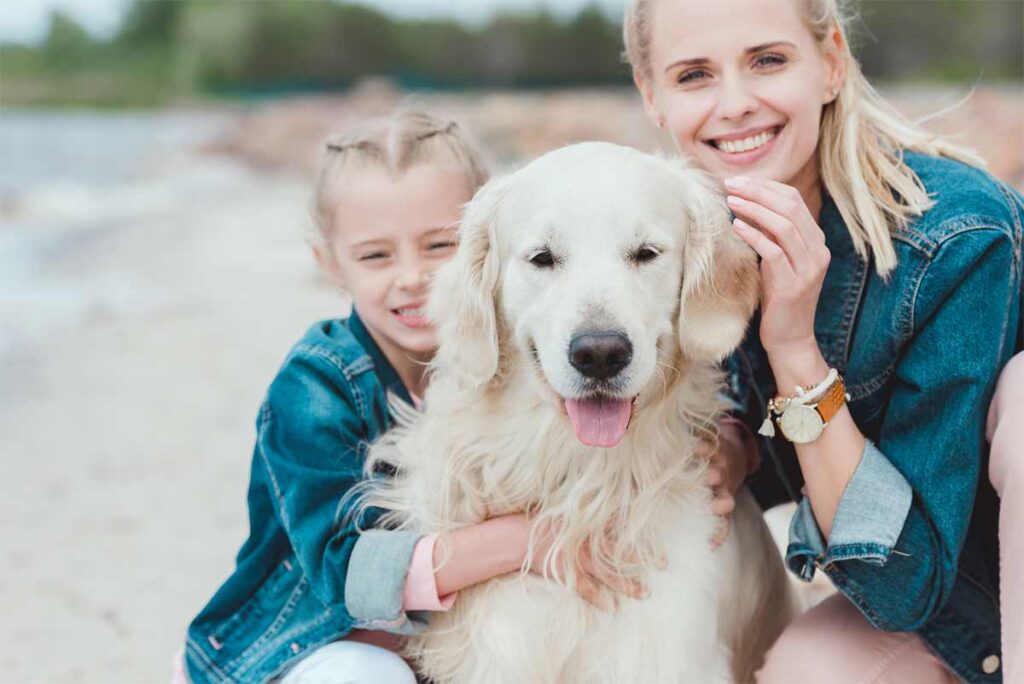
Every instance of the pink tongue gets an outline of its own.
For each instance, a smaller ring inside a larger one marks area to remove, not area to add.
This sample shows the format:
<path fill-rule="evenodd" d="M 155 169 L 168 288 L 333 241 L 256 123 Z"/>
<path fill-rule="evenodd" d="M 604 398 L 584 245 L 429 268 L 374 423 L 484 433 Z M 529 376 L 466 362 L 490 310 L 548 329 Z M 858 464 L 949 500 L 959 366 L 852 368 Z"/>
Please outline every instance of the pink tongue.
<path fill-rule="evenodd" d="M 633 402 L 629 399 L 616 399 L 604 397 L 596 397 L 582 400 L 566 399 L 565 404 L 568 415 L 574 427 L 576 438 L 585 445 L 609 448 L 615 446 L 623 439 L 631 417 Z"/>

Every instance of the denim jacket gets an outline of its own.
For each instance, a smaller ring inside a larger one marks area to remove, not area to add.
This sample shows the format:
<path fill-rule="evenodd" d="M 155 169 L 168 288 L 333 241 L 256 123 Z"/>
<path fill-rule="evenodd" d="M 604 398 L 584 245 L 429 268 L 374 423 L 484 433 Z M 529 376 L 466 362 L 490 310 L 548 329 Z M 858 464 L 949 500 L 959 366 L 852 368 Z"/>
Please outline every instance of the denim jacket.
<path fill-rule="evenodd" d="M 362 475 L 367 446 L 392 425 L 388 409 L 389 392 L 411 404 L 409 394 L 355 312 L 349 319 L 317 322 L 291 351 L 271 385 L 260 410 L 247 500 L 251 534 L 237 555 L 236 568 L 187 629 L 186 669 L 191 682 L 265 682 L 317 647 L 346 635 L 354 628 L 381 629 L 401 634 L 423 626 L 423 614 L 404 614 L 401 608 L 402 588 L 418 535 L 406 532 L 373 530 L 358 534 L 342 497 Z M 358 524 L 372 525 L 372 514 Z"/>
<path fill-rule="evenodd" d="M 765 458 L 750 484 L 763 507 L 791 499 L 800 503 L 791 525 L 786 561 L 790 570 L 808 582 L 819 568 L 877 629 L 916 632 L 964 681 L 1001 682 L 1001 671 L 985 672 L 982 662 L 1001 651 L 998 594 L 998 499 L 988 480 L 988 446 L 984 437 L 987 410 L 1000 369 L 1021 346 L 1022 229 L 1024 197 L 982 171 L 951 160 L 907 153 L 904 162 L 916 172 L 935 205 L 892 237 L 899 264 L 887 281 L 876 275 L 873 262 L 859 257 L 834 202 L 826 195 L 819 222 L 832 255 L 816 312 L 815 333 L 824 358 L 846 378 L 851 415 L 868 441 L 860 463 L 842 497 L 827 541 L 823 538 L 802 490 L 803 480 L 792 445 L 780 436 L 762 441 Z M 754 320 L 740 349 L 728 360 L 744 418 L 755 431 L 764 418 L 766 400 L 777 392 Z"/>

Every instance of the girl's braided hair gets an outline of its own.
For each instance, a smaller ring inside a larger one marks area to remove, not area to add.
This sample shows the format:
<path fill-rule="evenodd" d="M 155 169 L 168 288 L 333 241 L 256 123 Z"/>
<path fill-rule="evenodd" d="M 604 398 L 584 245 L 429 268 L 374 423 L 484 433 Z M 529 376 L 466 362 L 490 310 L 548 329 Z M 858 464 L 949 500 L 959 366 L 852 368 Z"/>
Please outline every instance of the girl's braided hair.
<path fill-rule="evenodd" d="M 398 112 L 388 117 L 374 119 L 363 122 L 342 133 L 329 136 L 322 147 L 315 180 L 312 213 L 316 231 L 312 239 L 320 241 L 329 238 L 332 223 L 333 191 L 344 184 L 345 174 L 357 169 L 372 167 L 384 168 L 388 173 L 397 176 L 413 166 L 423 163 L 433 163 L 460 168 L 464 173 L 468 191 L 472 194 L 487 181 L 489 175 L 476 143 L 463 127 L 453 120 L 439 118 L 421 111 L 410 110 Z"/>

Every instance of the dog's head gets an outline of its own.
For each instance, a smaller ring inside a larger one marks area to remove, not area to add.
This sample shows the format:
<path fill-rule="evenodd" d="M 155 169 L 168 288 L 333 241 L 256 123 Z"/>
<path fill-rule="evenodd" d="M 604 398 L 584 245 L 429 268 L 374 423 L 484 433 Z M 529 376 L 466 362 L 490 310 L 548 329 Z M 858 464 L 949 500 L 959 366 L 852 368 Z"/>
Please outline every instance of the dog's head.
<path fill-rule="evenodd" d="M 483 389 L 513 372 L 534 372 L 542 393 L 562 403 L 581 443 L 609 448 L 623 439 L 636 398 L 665 379 L 664 371 L 681 361 L 716 364 L 739 344 L 758 301 L 758 268 L 755 254 L 733 234 L 723 199 L 705 176 L 683 164 L 606 143 L 583 143 L 548 153 L 512 175 L 492 181 L 477 194 L 465 211 L 457 257 L 437 274 L 429 311 L 439 326 L 438 372 L 454 374 L 461 386 Z"/>

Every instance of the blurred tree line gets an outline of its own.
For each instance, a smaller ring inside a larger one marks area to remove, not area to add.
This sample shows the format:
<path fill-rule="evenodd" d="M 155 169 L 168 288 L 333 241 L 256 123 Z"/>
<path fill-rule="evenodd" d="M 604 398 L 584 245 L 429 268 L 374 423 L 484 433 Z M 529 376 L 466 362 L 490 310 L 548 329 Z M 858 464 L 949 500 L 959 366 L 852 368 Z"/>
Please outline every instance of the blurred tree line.
<path fill-rule="evenodd" d="M 621 33 L 620 22 L 592 6 L 562 21 L 546 11 L 524 15 L 500 15 L 481 27 L 470 27 L 451 21 L 411 21 L 397 19 L 365 6 L 325 0 L 212 1 L 208 0 L 136 0 L 129 8 L 117 36 L 98 42 L 66 15 L 53 14 L 48 38 L 38 47 L 0 45 L 1 95 L 6 103 L 156 104 L 197 95 L 251 95 L 344 89 L 365 76 L 388 75 L 407 88 L 496 88 L 628 85 L 630 72 L 620 59 Z M 1020 82 L 1024 75 L 1024 3 L 1017 0 L 863 0 L 853 42 L 869 76 L 893 79 L 1008 79 Z"/>

